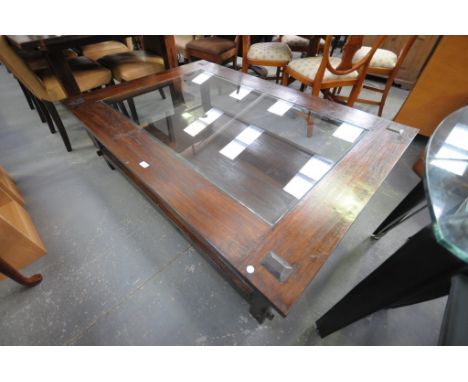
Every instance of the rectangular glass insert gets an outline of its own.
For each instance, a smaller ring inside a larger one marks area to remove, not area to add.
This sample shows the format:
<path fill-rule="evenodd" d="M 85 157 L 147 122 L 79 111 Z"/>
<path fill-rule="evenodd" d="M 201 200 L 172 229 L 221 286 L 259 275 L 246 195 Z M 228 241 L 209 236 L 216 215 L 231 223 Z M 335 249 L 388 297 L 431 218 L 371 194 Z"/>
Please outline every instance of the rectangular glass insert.
<path fill-rule="evenodd" d="M 206 71 L 200 70 L 153 88 L 134 94 L 131 98 L 106 100 L 108 104 L 123 113 L 154 138 L 168 146 L 191 164 L 196 171 L 270 224 L 274 224 L 304 197 L 361 138 L 367 132 L 364 128 L 320 115 L 266 93 L 234 83 Z"/>

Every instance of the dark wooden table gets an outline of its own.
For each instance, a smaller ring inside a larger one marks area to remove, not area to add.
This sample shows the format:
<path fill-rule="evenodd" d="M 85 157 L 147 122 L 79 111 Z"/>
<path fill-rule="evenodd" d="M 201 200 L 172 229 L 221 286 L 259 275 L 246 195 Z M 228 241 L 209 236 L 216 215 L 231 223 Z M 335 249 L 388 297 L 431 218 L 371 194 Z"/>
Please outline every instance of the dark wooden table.
<path fill-rule="evenodd" d="M 81 93 L 66 58 L 63 53 L 63 50 L 69 48 L 77 48 L 84 45 L 106 41 L 115 40 L 120 40 L 130 36 L 116 35 L 8 35 L 7 37 L 10 43 L 16 48 L 20 50 L 32 51 L 37 50 L 43 52 L 48 61 L 50 66 L 54 73 L 60 81 L 65 91 L 68 96 L 77 95 Z M 174 36 L 154 36 L 154 38 L 160 38 L 163 49 L 162 53 L 165 59 L 167 68 L 172 68 L 177 66 L 177 60 Z"/>
<path fill-rule="evenodd" d="M 285 317 L 294 303 L 298 299 L 415 137 L 417 130 L 353 109 L 318 98 L 204 61 L 198 61 L 165 72 L 69 99 L 64 104 L 80 119 L 97 142 L 104 157 L 122 172 L 165 213 L 226 278 L 240 291 L 251 304 L 251 313 L 259 322 L 272 317 L 271 306 Z M 306 129 L 315 125 L 311 139 L 319 139 L 320 134 L 330 134 L 339 126 L 344 128 L 350 124 L 364 129 L 365 133 L 302 198 L 277 220 L 268 220 L 268 213 L 281 204 L 285 182 L 277 181 L 286 173 L 286 181 L 297 171 L 297 161 L 301 155 L 313 155 L 304 150 L 290 149 L 298 146 L 266 129 L 260 140 L 273 142 L 270 146 L 258 143 L 253 145 L 240 160 L 230 162 L 220 155 L 217 143 L 224 135 L 237 134 L 239 125 L 248 126 L 248 118 L 255 118 L 257 126 L 276 117 L 266 112 L 260 113 L 262 102 L 278 99 L 295 104 L 283 117 L 278 117 L 281 136 L 282 121 L 300 124 L 299 136 L 309 140 Z M 201 99 L 202 109 L 227 102 L 233 103 L 231 89 L 250 88 L 252 101 L 242 101 L 231 116 L 226 112 L 207 129 L 203 139 L 191 141 L 185 130 L 187 121 L 178 130 L 177 126 L 193 113 L 194 105 Z M 156 90 L 163 87 L 169 89 L 172 105 L 157 123 L 138 125 L 116 109 L 126 100 L 133 99 L 138 106 L 142 93 L 152 94 L 152 110 L 163 102 Z M 194 87 L 199 73 L 213 74 L 213 79 L 188 92 L 188 86 Z M 212 171 L 216 165 L 226 171 L 213 182 Z M 261 160 L 267 149 L 272 149 L 266 160 Z M 257 213 L 256 206 L 261 204 L 264 213 Z M 211 149 L 215 156 L 204 156 Z M 157 130 L 157 139 L 149 131 Z M 162 122 L 167 129 L 157 129 Z M 263 192 L 255 186 L 263 187 Z"/>

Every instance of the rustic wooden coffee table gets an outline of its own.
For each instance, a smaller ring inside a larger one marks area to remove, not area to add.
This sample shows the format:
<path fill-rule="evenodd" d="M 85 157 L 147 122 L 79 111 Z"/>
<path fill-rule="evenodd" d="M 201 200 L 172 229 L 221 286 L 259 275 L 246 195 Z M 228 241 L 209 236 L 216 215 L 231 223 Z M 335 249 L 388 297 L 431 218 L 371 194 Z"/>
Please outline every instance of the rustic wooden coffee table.
<path fill-rule="evenodd" d="M 109 164 L 118 168 L 145 194 L 154 202 L 251 304 L 251 313 L 259 322 L 272 317 L 272 308 L 286 317 L 294 302 L 298 299 L 404 152 L 418 131 L 354 109 L 309 96 L 303 93 L 204 61 L 198 61 L 162 73 L 69 99 L 65 104 L 84 124 Z"/>

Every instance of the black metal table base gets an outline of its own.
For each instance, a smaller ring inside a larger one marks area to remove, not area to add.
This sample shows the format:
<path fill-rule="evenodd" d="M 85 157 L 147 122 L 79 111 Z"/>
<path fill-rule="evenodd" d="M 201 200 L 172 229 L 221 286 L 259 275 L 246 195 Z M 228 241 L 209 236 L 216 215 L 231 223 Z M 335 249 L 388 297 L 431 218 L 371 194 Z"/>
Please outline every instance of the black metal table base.
<path fill-rule="evenodd" d="M 427 226 L 412 237 L 388 259 L 354 288 L 340 301 L 319 319 L 316 323 L 320 336 L 324 337 L 344 327 L 381 309 L 404 306 L 436 298 L 447 294 L 450 288 L 450 281 L 451 277 L 466 268 L 467 264 L 457 258 L 437 243 L 430 226 Z"/>

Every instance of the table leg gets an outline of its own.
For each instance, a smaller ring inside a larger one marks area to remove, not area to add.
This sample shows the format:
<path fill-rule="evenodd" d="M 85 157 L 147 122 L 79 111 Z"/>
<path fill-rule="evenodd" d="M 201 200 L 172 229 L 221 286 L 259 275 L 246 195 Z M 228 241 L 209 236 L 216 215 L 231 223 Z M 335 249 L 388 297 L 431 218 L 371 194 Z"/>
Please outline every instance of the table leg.
<path fill-rule="evenodd" d="M 0 257 L 0 272 L 18 283 L 24 286 L 34 286 L 38 284 L 42 281 L 42 275 L 36 274 L 30 277 L 25 277 L 20 273 L 12 266 Z"/>
<path fill-rule="evenodd" d="M 412 209 L 425 200 L 425 193 L 422 180 L 420 180 L 416 186 L 412 190 L 379 226 L 373 233 L 372 236 L 375 239 L 379 239 L 392 229 L 415 214 L 415 212 L 411 213 L 410 212 Z M 416 212 L 420 212 L 419 208 Z"/>
<path fill-rule="evenodd" d="M 411 238 L 387 260 L 354 288 L 340 301 L 319 319 L 316 323 L 319 334 L 324 337 L 360 319 L 381 309 L 407 305 L 432 299 L 448 293 L 449 281 L 452 276 L 466 268 L 467 264 L 457 258 L 437 243 L 430 226 L 427 226 Z"/>
<path fill-rule="evenodd" d="M 61 84 L 67 96 L 82 94 L 75 79 L 69 64 L 61 49 L 54 50 L 46 49 L 44 53 L 48 61 L 49 65 L 53 72 L 57 77 Z"/>
<path fill-rule="evenodd" d="M 307 52 L 307 57 L 314 57 L 318 55 L 320 43 L 320 36 L 315 36 L 310 38 L 309 39 L 309 44 Z"/>
<path fill-rule="evenodd" d="M 174 68 L 178 66 L 177 53 L 177 49 L 175 43 L 175 37 L 172 35 L 165 35 L 164 38 L 164 42 L 165 50 L 167 58 L 167 64 L 168 68 Z"/>

